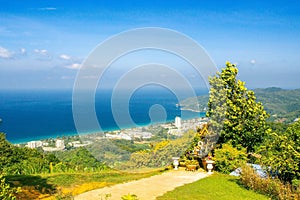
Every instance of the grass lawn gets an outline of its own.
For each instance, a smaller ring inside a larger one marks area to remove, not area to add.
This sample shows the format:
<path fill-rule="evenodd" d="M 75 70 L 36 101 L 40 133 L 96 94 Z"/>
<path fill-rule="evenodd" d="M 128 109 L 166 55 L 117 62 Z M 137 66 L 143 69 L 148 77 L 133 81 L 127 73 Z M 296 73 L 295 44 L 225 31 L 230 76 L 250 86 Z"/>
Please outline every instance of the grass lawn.
<path fill-rule="evenodd" d="M 220 174 L 216 173 L 208 177 L 200 180 L 196 182 L 179 187 L 172 191 L 168 192 L 162 196 L 157 198 L 157 200 L 176 200 L 178 199 L 183 200 L 198 199 L 221 200 L 233 200 L 231 199 L 240 200 L 265 200 L 270 199 L 263 195 L 255 193 L 254 191 L 248 190 L 244 188 L 238 184 L 238 178 L 232 176 Z"/>
<path fill-rule="evenodd" d="M 156 170 L 156 171 L 141 173 L 129 173 L 110 170 L 104 170 L 106 171 L 91 173 L 64 173 L 58 174 L 58 173 L 43 175 L 22 175 L 6 176 L 7 179 L 12 185 L 22 187 L 22 192 L 18 196 L 19 198 L 24 199 L 54 199 L 50 197 L 58 193 L 62 195 L 68 194 L 75 195 L 91 190 L 120 183 L 152 176 L 161 173 L 160 171 Z"/>

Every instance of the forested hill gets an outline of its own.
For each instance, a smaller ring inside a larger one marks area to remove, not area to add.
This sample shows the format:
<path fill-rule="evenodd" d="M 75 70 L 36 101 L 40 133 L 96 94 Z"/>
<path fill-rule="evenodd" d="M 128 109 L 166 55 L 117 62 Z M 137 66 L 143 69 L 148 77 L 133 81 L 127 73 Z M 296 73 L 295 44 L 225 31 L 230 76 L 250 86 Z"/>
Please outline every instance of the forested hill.
<path fill-rule="evenodd" d="M 262 102 L 265 108 L 271 115 L 271 120 L 278 120 L 287 122 L 291 122 L 297 118 L 300 117 L 300 89 L 290 90 L 285 90 L 280 88 L 276 88 L 272 87 L 273 88 L 259 89 L 255 89 L 254 91 L 256 95 L 258 101 Z"/>
<path fill-rule="evenodd" d="M 257 98 L 257 101 L 262 102 L 267 112 L 271 115 L 270 120 L 275 121 L 281 121 L 286 123 L 290 123 L 300 116 L 300 89 L 290 90 L 280 89 L 282 88 L 270 87 L 272 88 L 258 89 L 254 89 L 255 94 Z M 207 106 L 208 98 L 208 95 L 200 96 L 198 98 L 199 105 L 200 104 L 198 109 L 195 102 L 196 98 L 189 98 L 179 103 L 182 109 L 190 109 L 199 111 L 204 112 Z"/>

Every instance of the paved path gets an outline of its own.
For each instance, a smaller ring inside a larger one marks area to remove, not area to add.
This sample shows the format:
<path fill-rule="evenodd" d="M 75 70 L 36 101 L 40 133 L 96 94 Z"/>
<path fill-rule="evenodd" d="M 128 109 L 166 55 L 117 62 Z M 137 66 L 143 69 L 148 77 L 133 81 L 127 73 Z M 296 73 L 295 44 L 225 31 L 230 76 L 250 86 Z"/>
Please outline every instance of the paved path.
<path fill-rule="evenodd" d="M 98 200 L 102 198 L 104 199 L 105 194 L 111 194 L 110 200 L 121 200 L 121 196 L 128 194 L 136 194 L 139 200 L 155 200 L 157 197 L 162 195 L 168 191 L 174 190 L 175 188 L 183 185 L 189 183 L 191 183 L 207 176 L 207 173 L 199 172 L 178 171 L 172 170 L 172 171 L 157 175 L 151 177 L 125 183 L 103 188 L 90 191 L 79 195 L 75 197 L 75 200 Z"/>

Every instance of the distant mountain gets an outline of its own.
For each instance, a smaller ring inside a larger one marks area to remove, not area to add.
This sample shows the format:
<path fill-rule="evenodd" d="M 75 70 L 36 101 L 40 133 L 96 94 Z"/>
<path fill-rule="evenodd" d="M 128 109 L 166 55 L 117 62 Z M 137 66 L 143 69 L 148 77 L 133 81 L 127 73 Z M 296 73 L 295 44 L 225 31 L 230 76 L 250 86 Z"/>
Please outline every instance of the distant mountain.
<path fill-rule="evenodd" d="M 275 87 L 269 87 L 271 88 L 259 89 L 254 89 L 255 94 L 258 102 L 262 102 L 267 112 L 271 115 L 270 118 L 271 121 L 278 121 L 282 122 L 289 123 L 300 117 L 300 89 L 291 90 L 287 90 Z M 190 98 L 184 100 L 180 102 L 180 106 L 182 110 L 192 110 L 201 112 L 205 112 L 207 108 L 207 104 L 209 97 L 208 95 L 201 96 Z M 199 104 L 197 107 L 197 99 Z"/>
<path fill-rule="evenodd" d="M 290 90 L 285 90 L 280 88 L 276 88 L 272 87 L 273 88 L 259 89 L 255 89 L 254 91 L 256 95 L 257 99 L 257 101 L 262 102 L 267 112 L 271 115 L 270 120 L 286 122 L 287 123 L 294 121 L 296 118 L 300 117 L 300 89 Z"/>
<path fill-rule="evenodd" d="M 196 97 L 188 98 L 184 100 L 179 103 L 181 110 L 190 110 L 200 112 L 205 112 L 207 108 L 207 104 L 209 99 L 209 96 L 208 95 L 204 95 Z"/>

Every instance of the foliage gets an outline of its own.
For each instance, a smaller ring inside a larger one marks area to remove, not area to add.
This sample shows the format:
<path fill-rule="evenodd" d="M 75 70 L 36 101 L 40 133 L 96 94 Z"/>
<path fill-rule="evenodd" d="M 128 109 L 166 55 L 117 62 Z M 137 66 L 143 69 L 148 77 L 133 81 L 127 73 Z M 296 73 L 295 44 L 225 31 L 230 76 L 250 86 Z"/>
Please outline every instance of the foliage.
<path fill-rule="evenodd" d="M 102 163 L 97 160 L 87 149 L 83 147 L 78 148 L 67 151 L 57 152 L 56 154 L 57 156 L 62 162 L 56 164 L 53 168 L 53 172 L 63 172 L 90 171 L 97 171 L 101 170 L 106 169 L 106 166 Z"/>
<path fill-rule="evenodd" d="M 13 188 L 7 183 L 5 178 L 4 178 L 3 174 L 0 173 L 0 199 L 5 200 L 15 200 L 16 198 L 16 196 L 15 195 L 20 192 L 21 192 L 21 189 L 19 188 Z"/>
<path fill-rule="evenodd" d="M 194 137 L 192 141 L 186 151 L 184 156 L 188 159 L 193 159 L 193 156 L 190 155 L 192 155 L 194 150 L 197 145 L 198 147 L 198 143 L 201 139 L 199 132 L 199 130 L 197 130 L 197 134 Z"/>
<path fill-rule="evenodd" d="M 44 154 L 40 152 L 36 149 L 22 148 L 14 146 L 7 141 L 4 134 L 0 132 L 0 169 L 4 171 L 7 174 L 26 174 L 49 173 L 49 166 L 50 162 L 58 162 L 58 159 L 54 155 L 48 154 Z"/>
<path fill-rule="evenodd" d="M 227 62 L 225 68 L 215 76 L 210 78 L 209 82 L 211 86 L 208 107 L 207 117 L 210 117 L 213 129 L 213 131 L 220 134 L 219 143 L 231 142 L 234 146 L 241 145 L 246 148 L 248 152 L 252 152 L 255 146 L 261 143 L 267 131 L 266 119 L 269 117 L 261 103 L 256 102 L 256 98 L 254 92 L 245 88 L 245 83 L 237 79 L 238 68 L 233 64 Z"/>
<path fill-rule="evenodd" d="M 122 169 L 127 169 L 150 168 L 157 168 L 164 167 L 172 163 L 172 157 L 176 156 L 180 157 L 189 146 L 193 139 L 195 135 L 195 131 L 190 131 L 186 133 L 180 138 L 175 139 L 177 140 L 166 140 L 159 142 L 153 144 L 153 148 L 148 150 L 144 150 L 132 153 L 128 162 L 124 163 L 119 166 L 118 167 Z"/>
<path fill-rule="evenodd" d="M 197 165 L 198 167 L 199 164 L 198 160 L 185 160 L 185 165 Z"/>
<path fill-rule="evenodd" d="M 288 125 L 283 123 L 275 122 L 268 122 L 268 126 L 272 129 L 272 131 L 277 133 L 281 133 L 285 132 L 288 127 Z"/>
<path fill-rule="evenodd" d="M 172 200 L 178 199 L 182 200 L 201 199 L 209 199 L 228 200 L 235 199 L 244 200 L 242 199 L 249 200 L 256 200 L 258 199 L 265 200 L 269 199 L 265 196 L 260 194 L 255 193 L 254 191 L 248 190 L 242 187 L 238 183 L 238 178 L 233 176 L 226 175 L 215 173 L 208 177 L 201 179 L 198 181 L 179 187 L 172 191 L 167 192 L 162 196 L 158 197 L 157 200 Z"/>
<path fill-rule="evenodd" d="M 130 160 L 129 159 L 131 152 L 128 151 L 116 144 L 113 140 L 107 139 L 102 139 L 97 141 L 96 141 L 92 144 L 86 147 L 89 152 L 100 162 L 104 163 L 109 166 L 112 167 L 119 162 L 124 162 L 122 161 Z"/>
<path fill-rule="evenodd" d="M 215 152 L 215 157 L 214 157 L 216 169 L 217 170 L 223 173 L 228 174 L 238 168 L 245 164 L 247 160 L 247 157 L 246 150 L 243 148 L 238 149 L 234 147 L 230 144 L 223 144 L 221 149 L 215 149 L 214 154 Z"/>
<path fill-rule="evenodd" d="M 270 121 L 274 121 L 283 122 L 286 124 L 293 122 L 295 119 L 300 117 L 300 89 L 291 90 L 287 90 L 279 88 L 265 88 L 263 89 L 254 89 L 255 94 L 258 102 L 262 102 L 266 111 L 271 115 L 269 119 Z M 208 103 L 209 95 L 200 95 L 202 96 L 188 98 L 180 102 L 180 105 L 185 109 L 192 109 L 194 110 L 199 109 L 204 112 Z"/>
<path fill-rule="evenodd" d="M 0 132 L 0 169 L 4 172 L 9 175 L 19 174 L 20 175 L 25 175 L 46 173 L 59 172 L 99 171 L 107 168 L 107 166 L 100 162 L 92 156 L 90 152 L 84 148 L 80 148 L 74 149 L 67 151 L 56 152 L 56 156 L 52 153 L 45 153 L 41 152 L 37 149 L 32 149 L 25 147 L 21 148 L 21 147 L 14 146 L 7 141 L 4 134 Z"/>
<path fill-rule="evenodd" d="M 128 195 L 124 195 L 120 198 L 123 200 L 138 200 L 138 199 L 137 195 L 133 194 L 126 194 Z"/>
<path fill-rule="evenodd" d="M 300 89 L 290 90 L 284 90 L 280 88 L 276 88 L 272 87 L 274 88 L 260 89 L 256 89 L 255 92 L 257 95 L 257 99 L 264 104 L 266 111 L 270 113 L 271 115 L 271 119 L 274 120 L 284 120 L 285 123 L 289 123 L 294 121 L 294 119 L 299 117 L 300 115 Z"/>
<path fill-rule="evenodd" d="M 133 152 L 137 152 L 137 151 L 149 149 L 149 145 L 147 144 L 135 144 L 133 140 L 127 141 L 129 140 L 114 140 L 111 142 L 123 150 L 133 153 Z"/>
<path fill-rule="evenodd" d="M 261 163 L 265 166 L 271 167 L 272 171 L 277 171 L 279 179 L 285 182 L 289 182 L 291 183 L 294 179 L 299 180 L 300 178 L 300 122 L 296 122 L 288 127 L 284 133 L 273 133 L 268 137 L 264 143 L 260 148 L 258 152 L 262 154 Z"/>
<path fill-rule="evenodd" d="M 259 177 L 252 167 L 245 165 L 242 167 L 242 171 L 240 181 L 246 188 L 254 190 L 266 195 L 270 196 L 272 199 L 289 200 L 300 199 L 300 186 L 294 187 L 293 187 L 289 184 L 284 185 L 280 180 L 271 178 L 264 178 Z"/>

